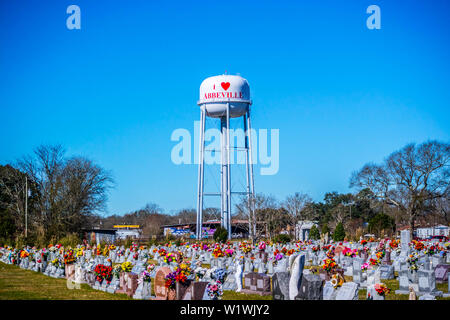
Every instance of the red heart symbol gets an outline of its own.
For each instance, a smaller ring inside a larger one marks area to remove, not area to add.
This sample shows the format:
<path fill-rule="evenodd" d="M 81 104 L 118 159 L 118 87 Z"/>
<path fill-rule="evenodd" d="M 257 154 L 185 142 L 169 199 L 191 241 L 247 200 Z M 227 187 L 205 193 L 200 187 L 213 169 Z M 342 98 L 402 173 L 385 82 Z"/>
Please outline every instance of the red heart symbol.
<path fill-rule="evenodd" d="M 226 91 L 230 86 L 230 83 L 228 82 L 222 82 L 221 84 L 222 88 Z"/>

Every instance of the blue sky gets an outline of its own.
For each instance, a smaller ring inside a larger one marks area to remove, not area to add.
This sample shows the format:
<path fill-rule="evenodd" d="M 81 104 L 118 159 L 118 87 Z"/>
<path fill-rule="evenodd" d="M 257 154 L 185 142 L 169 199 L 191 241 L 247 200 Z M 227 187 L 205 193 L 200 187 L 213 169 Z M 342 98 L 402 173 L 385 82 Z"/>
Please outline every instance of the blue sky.
<path fill-rule="evenodd" d="M 193 131 L 193 122 L 199 119 L 198 88 L 203 78 L 224 73 L 239 73 L 249 81 L 253 102 L 252 112 L 253 128 L 280 129 L 280 170 L 275 176 L 255 176 L 255 191 L 271 194 L 280 200 L 295 192 L 306 192 L 319 202 L 327 191 L 347 192 L 350 173 L 370 161 L 378 162 L 392 152 L 410 142 L 422 142 L 428 139 L 449 140 L 450 132 L 450 47 L 449 1 L 424 1 L 169 1 L 25 1 L 1 0 L 0 7 L 0 163 L 5 164 L 29 153 L 40 144 L 61 144 L 66 147 L 68 155 L 85 155 L 112 172 L 117 185 L 110 195 L 107 214 L 120 214 L 141 208 L 148 202 L 157 203 L 167 212 L 196 207 L 197 165 L 174 165 L 169 157 L 175 142 L 170 141 L 171 132 L 179 127 Z M 371 3 L 381 7 L 381 30 L 368 30 L 366 9 Z M 77 4 L 81 10 L 81 30 L 66 29 L 67 6 Z"/>

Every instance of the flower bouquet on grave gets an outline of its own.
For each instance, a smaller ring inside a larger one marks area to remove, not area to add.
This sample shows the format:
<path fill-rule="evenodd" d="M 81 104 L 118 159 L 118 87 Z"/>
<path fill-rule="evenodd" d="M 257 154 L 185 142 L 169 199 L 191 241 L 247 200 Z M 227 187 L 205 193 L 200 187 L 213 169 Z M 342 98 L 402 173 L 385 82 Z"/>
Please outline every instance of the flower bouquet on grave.
<path fill-rule="evenodd" d="M 111 281 L 112 279 L 112 267 L 108 267 L 104 265 L 100 264 L 96 266 L 94 270 L 94 273 L 98 282 L 102 283 L 103 280 L 107 280 L 106 281 L 108 285 Z"/>
<path fill-rule="evenodd" d="M 329 259 L 333 259 L 335 255 L 335 253 L 333 249 L 330 249 L 330 250 L 326 252 L 326 255 Z"/>
<path fill-rule="evenodd" d="M 142 282 L 147 282 L 147 283 L 151 282 L 151 277 L 149 272 L 145 271 L 144 271 L 141 273 L 141 277 L 139 277 L 138 282 L 139 285 Z"/>
<path fill-rule="evenodd" d="M 371 266 L 376 266 L 380 265 L 381 262 L 380 259 L 375 259 L 371 258 L 370 257 L 369 262 Z"/>
<path fill-rule="evenodd" d="M 381 296 L 385 296 L 385 295 L 390 293 L 391 290 L 383 283 L 378 283 L 374 285 L 374 289 L 376 290 L 377 294 Z"/>
<path fill-rule="evenodd" d="M 146 268 L 147 272 L 151 273 L 155 268 L 156 267 L 155 264 L 148 264 Z"/>
<path fill-rule="evenodd" d="M 286 254 L 288 256 L 290 256 L 296 252 L 298 252 L 298 251 L 294 249 L 291 249 L 287 251 Z"/>
<path fill-rule="evenodd" d="M 55 259 L 51 261 L 51 264 L 56 267 L 59 267 L 59 263 L 60 265 L 59 260 L 60 259 L 56 258 Z"/>
<path fill-rule="evenodd" d="M 160 257 L 165 257 L 167 255 L 167 251 L 164 249 L 162 248 L 158 250 L 158 253 Z"/>
<path fill-rule="evenodd" d="M 165 263 L 170 264 L 171 262 L 175 262 L 176 261 L 176 257 L 174 253 L 170 252 L 166 254 L 163 259 Z"/>
<path fill-rule="evenodd" d="M 368 242 L 366 239 L 362 239 L 360 242 L 361 245 L 365 246 Z"/>
<path fill-rule="evenodd" d="M 368 270 L 370 266 L 369 263 L 365 262 L 367 263 L 363 263 L 361 266 L 361 271 L 363 271 L 363 272 Z"/>
<path fill-rule="evenodd" d="M 424 245 L 423 243 L 419 241 L 413 240 L 412 243 L 413 241 L 414 249 L 418 251 L 419 251 L 423 250 L 425 246 Z"/>
<path fill-rule="evenodd" d="M 333 274 L 330 281 L 332 286 L 333 286 L 336 290 L 339 286 L 340 288 L 345 281 L 345 280 L 341 275 L 336 273 L 337 274 Z"/>
<path fill-rule="evenodd" d="M 131 272 L 131 271 L 133 267 L 132 263 L 129 261 L 127 261 L 121 264 L 121 268 L 123 272 Z"/>
<path fill-rule="evenodd" d="M 112 273 L 114 277 L 119 278 L 120 278 L 120 273 L 122 270 L 122 269 L 121 265 L 117 265 L 112 269 Z"/>
<path fill-rule="evenodd" d="M 394 240 L 394 239 L 390 241 L 389 246 L 393 249 L 397 249 L 399 245 L 399 240 Z"/>
<path fill-rule="evenodd" d="M 213 251 L 212 254 L 215 258 L 224 257 L 224 254 L 220 247 L 221 246 L 216 246 Z"/>
<path fill-rule="evenodd" d="M 206 273 L 207 270 L 204 268 L 198 268 L 195 273 L 195 276 L 197 281 L 201 281 L 204 277 Z"/>
<path fill-rule="evenodd" d="M 139 254 L 136 252 L 133 256 L 134 261 L 135 260 L 138 260 Z"/>
<path fill-rule="evenodd" d="M 232 257 L 234 252 L 235 251 L 231 248 L 226 248 L 224 252 L 225 256 L 228 257 Z"/>
<path fill-rule="evenodd" d="M 383 250 L 379 250 L 381 251 L 377 251 L 376 254 L 377 259 L 380 260 L 385 256 L 385 251 Z"/>
<path fill-rule="evenodd" d="M 226 274 L 226 270 L 222 268 L 221 269 L 217 269 L 211 274 L 211 278 L 215 280 L 220 281 L 222 283 L 224 283 L 225 276 Z"/>
<path fill-rule="evenodd" d="M 266 248 L 266 243 L 263 241 L 261 241 L 258 245 L 258 247 L 260 251 L 264 251 Z"/>
<path fill-rule="evenodd" d="M 325 270 L 328 279 L 332 277 L 330 276 L 334 273 L 338 266 L 336 262 L 332 258 L 328 258 L 324 260 L 323 259 L 324 263 L 322 266 L 322 269 Z"/>
<path fill-rule="evenodd" d="M 72 249 L 69 249 L 64 255 L 64 262 L 66 265 L 73 264 L 75 261 L 74 253 Z"/>
<path fill-rule="evenodd" d="M 434 255 L 437 252 L 436 247 L 437 246 L 431 245 L 428 248 L 427 246 L 425 253 L 430 256 Z"/>
<path fill-rule="evenodd" d="M 408 256 L 407 262 L 409 266 L 408 267 L 411 272 L 414 272 L 418 270 L 419 268 L 418 263 L 417 265 L 418 258 L 418 254 L 416 253 L 414 253 Z"/>
<path fill-rule="evenodd" d="M 223 293 L 223 287 L 221 282 L 217 280 L 215 283 L 209 283 L 207 286 L 206 290 L 208 295 L 211 299 L 212 300 L 218 300 L 222 297 Z"/>

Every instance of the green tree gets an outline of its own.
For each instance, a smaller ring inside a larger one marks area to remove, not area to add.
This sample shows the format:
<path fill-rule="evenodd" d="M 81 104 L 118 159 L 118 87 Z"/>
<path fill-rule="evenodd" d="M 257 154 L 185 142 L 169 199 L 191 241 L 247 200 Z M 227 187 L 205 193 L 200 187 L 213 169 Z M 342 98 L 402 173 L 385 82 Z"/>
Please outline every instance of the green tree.
<path fill-rule="evenodd" d="M 395 220 L 391 217 L 383 213 L 379 213 L 373 217 L 369 222 L 368 228 L 369 232 L 373 233 L 379 236 L 383 230 L 388 232 L 392 231 L 395 225 Z"/>
<path fill-rule="evenodd" d="M 336 241 L 343 241 L 345 237 L 345 231 L 342 223 L 338 223 L 335 230 L 333 234 L 333 240 Z"/>
<path fill-rule="evenodd" d="M 320 239 L 320 233 L 318 229 L 314 224 L 310 230 L 309 237 L 309 238 L 313 240 L 317 240 Z"/>
<path fill-rule="evenodd" d="M 228 237 L 228 232 L 224 227 L 220 226 L 215 230 L 215 231 L 213 235 L 214 240 L 217 242 L 225 243 L 227 241 Z"/>

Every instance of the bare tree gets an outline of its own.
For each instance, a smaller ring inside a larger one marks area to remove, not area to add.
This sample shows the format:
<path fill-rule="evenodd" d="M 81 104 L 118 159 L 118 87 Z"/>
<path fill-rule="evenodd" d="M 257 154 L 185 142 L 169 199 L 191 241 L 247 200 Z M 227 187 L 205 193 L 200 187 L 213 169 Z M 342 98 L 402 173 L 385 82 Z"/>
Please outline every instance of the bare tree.
<path fill-rule="evenodd" d="M 353 173 L 350 182 L 350 187 L 355 187 L 359 189 L 368 188 L 379 198 L 389 205 L 395 206 L 404 213 L 410 226 L 411 233 L 413 233 L 415 221 L 419 215 L 423 213 L 426 204 L 435 200 L 445 197 L 449 194 L 450 176 L 449 168 L 450 160 L 450 144 L 435 141 L 429 141 L 419 145 L 413 144 L 409 144 L 400 150 L 393 153 L 387 157 L 383 164 L 379 165 L 373 164 L 367 164 L 359 171 Z"/>
<path fill-rule="evenodd" d="M 25 157 L 18 164 L 19 168 L 28 175 L 36 187 L 37 197 L 34 215 L 40 226 L 44 226 L 46 235 L 60 237 L 67 232 L 79 232 L 81 227 L 84 226 L 88 217 L 105 209 L 108 191 L 113 185 L 111 174 L 89 160 L 79 157 L 68 159 L 64 158 L 65 150 L 60 146 L 40 146 L 35 150 L 34 155 Z"/>
<path fill-rule="evenodd" d="M 295 240 L 297 240 L 297 227 L 301 227 L 304 220 L 310 215 L 306 214 L 310 211 L 305 209 L 310 207 L 312 200 L 307 194 L 299 193 L 298 192 L 293 195 L 287 197 L 283 204 L 283 206 L 287 211 L 289 215 L 290 219 L 290 224 L 294 233 Z M 298 222 L 301 225 L 297 226 Z"/>

